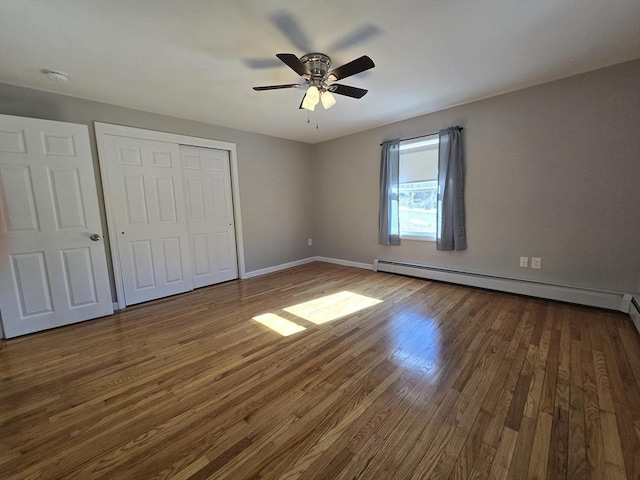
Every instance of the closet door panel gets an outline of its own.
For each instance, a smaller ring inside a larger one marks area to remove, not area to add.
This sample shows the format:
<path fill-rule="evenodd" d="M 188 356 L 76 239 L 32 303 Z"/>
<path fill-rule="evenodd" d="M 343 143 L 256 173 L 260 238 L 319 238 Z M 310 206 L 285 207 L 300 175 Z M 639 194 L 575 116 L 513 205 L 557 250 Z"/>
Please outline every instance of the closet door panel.
<path fill-rule="evenodd" d="M 198 147 L 180 146 L 188 210 L 188 219 L 194 275 L 194 287 L 200 287 L 238 278 L 238 273 L 231 187 L 229 155 L 227 151 Z"/>
<path fill-rule="evenodd" d="M 119 263 L 126 304 L 130 305 L 188 291 L 193 288 L 187 217 L 179 148 L 176 144 L 112 135 L 103 135 L 103 143 L 108 181 L 107 193 L 115 222 L 118 252 Z"/>

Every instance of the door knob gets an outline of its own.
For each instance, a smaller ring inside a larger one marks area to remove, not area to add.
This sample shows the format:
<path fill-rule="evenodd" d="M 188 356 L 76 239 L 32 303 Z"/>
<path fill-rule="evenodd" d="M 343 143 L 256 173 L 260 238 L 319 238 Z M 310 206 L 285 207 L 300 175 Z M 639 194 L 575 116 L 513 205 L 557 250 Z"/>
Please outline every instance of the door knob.
<path fill-rule="evenodd" d="M 101 238 L 99 234 L 98 234 L 95 233 L 90 235 L 90 239 L 93 241 L 99 241 Z"/>

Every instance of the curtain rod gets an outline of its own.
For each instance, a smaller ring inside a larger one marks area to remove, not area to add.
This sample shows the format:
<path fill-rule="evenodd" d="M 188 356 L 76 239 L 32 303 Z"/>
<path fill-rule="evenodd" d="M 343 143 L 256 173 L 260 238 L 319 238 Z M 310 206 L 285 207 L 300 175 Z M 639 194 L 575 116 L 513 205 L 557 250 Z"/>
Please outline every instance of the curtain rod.
<path fill-rule="evenodd" d="M 400 142 L 407 141 L 424 137 L 434 135 L 439 134 L 439 132 L 432 132 L 434 133 L 429 133 L 422 135 L 419 136 L 402 139 L 401 138 Z M 455 127 L 451 127 L 451 128 L 456 129 L 462 131 L 464 127 L 456 126 Z M 379 145 L 381 146 L 384 144 L 382 143 Z"/>

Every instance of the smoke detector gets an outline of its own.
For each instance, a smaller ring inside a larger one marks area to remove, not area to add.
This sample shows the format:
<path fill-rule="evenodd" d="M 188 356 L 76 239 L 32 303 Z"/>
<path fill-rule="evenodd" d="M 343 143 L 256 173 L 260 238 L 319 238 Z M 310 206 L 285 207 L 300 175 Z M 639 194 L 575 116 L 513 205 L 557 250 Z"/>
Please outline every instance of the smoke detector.
<path fill-rule="evenodd" d="M 43 72 L 42 73 L 47 76 L 50 80 L 63 83 L 68 81 L 68 77 L 65 73 L 58 71 L 46 69 L 41 71 Z"/>

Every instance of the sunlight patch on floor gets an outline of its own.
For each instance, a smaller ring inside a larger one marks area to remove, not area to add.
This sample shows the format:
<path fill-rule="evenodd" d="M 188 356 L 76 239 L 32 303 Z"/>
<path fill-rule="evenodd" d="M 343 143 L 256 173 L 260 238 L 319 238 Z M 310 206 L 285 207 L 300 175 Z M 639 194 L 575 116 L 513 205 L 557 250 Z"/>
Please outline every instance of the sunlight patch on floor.
<path fill-rule="evenodd" d="M 330 295 L 296 305 L 283 309 L 285 311 L 318 325 L 343 317 L 382 302 L 381 300 L 361 295 L 347 291 L 343 291 L 338 293 Z"/>
<path fill-rule="evenodd" d="M 288 336 L 297 333 L 306 329 L 305 327 L 272 313 L 268 313 L 254 317 L 252 319 L 284 336 Z"/>

